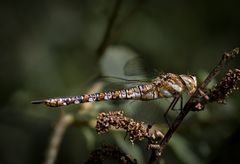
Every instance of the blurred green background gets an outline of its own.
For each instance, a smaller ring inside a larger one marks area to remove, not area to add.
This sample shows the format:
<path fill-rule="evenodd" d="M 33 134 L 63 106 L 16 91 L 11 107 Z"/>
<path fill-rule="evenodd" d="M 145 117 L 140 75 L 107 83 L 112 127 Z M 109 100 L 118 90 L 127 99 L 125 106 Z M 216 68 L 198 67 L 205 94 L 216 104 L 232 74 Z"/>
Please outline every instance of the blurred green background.
<path fill-rule="evenodd" d="M 240 15 L 239 11 L 240 1 L 235 0 L 223 1 L 194 1 L 172 0 L 168 1 L 150 0 L 123 0 L 120 9 L 115 26 L 115 31 L 111 44 L 106 50 L 105 54 L 99 58 L 96 52 L 103 38 L 115 1 L 106 0 L 52 1 L 5 1 L 0 2 L 1 20 L 0 38 L 1 56 L 0 62 L 1 68 L 0 73 L 1 77 L 0 136 L 0 164 L 41 164 L 45 159 L 50 137 L 58 120 L 63 112 L 75 115 L 78 122 L 68 127 L 63 138 L 56 161 L 59 164 L 69 163 L 74 164 L 84 163 L 88 158 L 90 152 L 97 148 L 103 143 L 112 143 L 131 155 L 141 163 L 145 163 L 151 154 L 146 149 L 146 141 L 138 142 L 131 146 L 128 140 L 124 140 L 125 133 L 115 131 L 105 134 L 97 135 L 93 126 L 89 126 L 100 111 L 118 110 L 122 109 L 128 115 L 136 119 L 148 123 L 166 127 L 162 116 L 170 101 L 166 100 L 158 100 L 147 102 L 120 102 L 108 103 L 104 102 L 94 103 L 89 111 L 81 114 L 82 105 L 78 105 L 61 108 L 51 108 L 29 104 L 31 100 L 52 97 L 78 95 L 87 92 L 98 79 L 96 78 L 99 74 L 113 76 L 123 76 L 128 61 L 141 60 L 141 69 L 151 76 L 158 72 L 189 73 L 195 75 L 201 82 L 220 58 L 223 52 L 238 46 L 240 42 Z M 211 104 L 206 107 L 204 111 L 190 114 L 175 134 L 163 156 L 165 163 L 195 164 L 206 163 L 235 163 L 239 161 L 240 129 L 239 91 L 229 97 L 226 105 Z M 103 87 L 97 88 L 95 91 L 119 88 L 119 85 L 111 85 L 104 83 Z M 177 112 L 171 111 L 169 116 L 173 119 Z M 239 65 L 239 60 L 231 65 Z"/>

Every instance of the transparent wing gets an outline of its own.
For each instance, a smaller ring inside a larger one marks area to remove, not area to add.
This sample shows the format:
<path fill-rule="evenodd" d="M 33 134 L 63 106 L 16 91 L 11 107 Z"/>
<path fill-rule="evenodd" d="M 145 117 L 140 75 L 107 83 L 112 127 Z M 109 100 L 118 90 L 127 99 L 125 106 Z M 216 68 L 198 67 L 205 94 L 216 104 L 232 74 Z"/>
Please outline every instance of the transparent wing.
<path fill-rule="evenodd" d="M 149 81 L 150 80 L 144 79 L 128 79 L 119 77 L 109 76 L 101 76 L 101 78 L 107 81 L 115 82 L 128 83 L 145 83 Z"/>
<path fill-rule="evenodd" d="M 127 76 L 146 76 L 146 72 L 144 66 L 143 60 L 142 60 L 138 57 L 134 57 L 136 58 L 129 59 L 124 66 L 124 74 Z"/>
<path fill-rule="evenodd" d="M 130 84 L 132 85 L 137 84 L 143 83 L 150 80 L 154 77 L 154 71 L 152 71 L 152 65 L 148 58 L 147 59 L 147 55 L 142 55 L 146 57 L 143 60 L 142 56 L 137 53 L 137 51 L 126 46 L 122 46 L 116 45 L 118 46 L 112 46 L 108 47 L 108 48 L 100 60 L 100 66 L 101 78 L 107 81 L 115 83 Z"/>
<path fill-rule="evenodd" d="M 152 63 L 149 59 L 145 58 L 136 57 L 127 61 L 124 67 L 124 74 L 132 78 L 132 76 L 137 77 L 145 77 L 146 79 L 150 79 L 154 78 L 160 74 L 163 73 L 158 70 L 153 68 Z"/>
<path fill-rule="evenodd" d="M 118 77 L 126 79 L 142 79 L 145 77 L 144 68 L 142 65 L 141 61 L 137 59 L 139 55 L 133 50 L 131 48 L 124 46 L 112 46 L 107 49 L 105 53 L 102 57 L 100 61 L 100 65 L 101 73 L 105 76 Z M 131 76 L 137 76 L 135 77 L 129 77 Z"/>

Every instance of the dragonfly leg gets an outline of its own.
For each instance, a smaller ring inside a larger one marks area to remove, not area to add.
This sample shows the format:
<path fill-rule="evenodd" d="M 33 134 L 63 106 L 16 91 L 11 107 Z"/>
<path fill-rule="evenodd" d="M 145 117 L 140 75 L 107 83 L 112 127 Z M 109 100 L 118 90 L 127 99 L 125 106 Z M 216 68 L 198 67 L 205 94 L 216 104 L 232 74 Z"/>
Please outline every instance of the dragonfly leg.
<path fill-rule="evenodd" d="M 180 108 L 176 108 L 178 109 L 174 108 L 174 106 L 171 108 L 170 109 L 174 111 L 182 111 L 183 107 L 183 98 L 180 94 L 178 101 L 180 98 Z"/>
<path fill-rule="evenodd" d="M 178 101 L 180 97 L 180 96 L 176 97 L 175 97 L 168 108 L 165 112 L 164 114 L 164 118 L 170 129 L 171 126 L 168 120 L 167 115 L 170 109 L 173 109 Z"/>
<path fill-rule="evenodd" d="M 128 132 L 126 132 L 124 138 L 125 141 L 128 135 Z"/>
<path fill-rule="evenodd" d="M 183 107 L 183 98 L 181 94 L 180 99 L 180 110 L 182 113 Z"/>

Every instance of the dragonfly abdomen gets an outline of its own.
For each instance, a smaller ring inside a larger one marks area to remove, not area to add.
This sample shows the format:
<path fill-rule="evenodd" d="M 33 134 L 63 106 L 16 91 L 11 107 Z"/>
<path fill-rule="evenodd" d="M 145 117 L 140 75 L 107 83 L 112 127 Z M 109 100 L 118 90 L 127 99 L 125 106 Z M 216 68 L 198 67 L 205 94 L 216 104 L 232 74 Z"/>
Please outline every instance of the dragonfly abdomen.
<path fill-rule="evenodd" d="M 87 94 L 79 96 L 75 96 L 58 98 L 49 98 L 51 99 L 33 101 L 32 103 L 35 104 L 39 104 L 43 103 L 48 106 L 53 107 L 65 106 L 68 105 L 73 104 L 77 104 L 89 102 L 102 101 L 116 100 L 125 99 L 152 99 L 155 97 L 153 93 L 147 92 L 152 87 L 144 85 L 140 85 L 132 88 L 120 90 L 105 92 L 89 94 Z"/>

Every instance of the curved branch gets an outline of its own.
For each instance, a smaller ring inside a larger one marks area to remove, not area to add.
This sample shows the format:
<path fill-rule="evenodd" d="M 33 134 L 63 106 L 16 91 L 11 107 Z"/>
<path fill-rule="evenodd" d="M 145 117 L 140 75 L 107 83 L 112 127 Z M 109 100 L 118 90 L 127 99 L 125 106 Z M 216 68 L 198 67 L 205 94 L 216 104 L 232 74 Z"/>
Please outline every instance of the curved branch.
<path fill-rule="evenodd" d="M 57 123 L 53 133 L 51 137 L 50 143 L 49 144 L 49 148 L 47 150 L 46 158 L 44 162 L 44 164 L 53 164 L 55 163 L 59 148 L 60 145 L 63 137 L 68 126 L 71 125 L 74 120 L 73 116 L 69 114 L 62 114 L 62 115 L 58 122 Z"/>
<path fill-rule="evenodd" d="M 112 13 L 109 19 L 107 27 L 102 41 L 99 46 L 98 50 L 97 51 L 97 58 L 100 58 L 103 54 L 106 49 L 110 43 L 112 39 L 112 34 L 114 25 L 118 15 L 122 1 L 123 0 L 116 0 Z"/>

